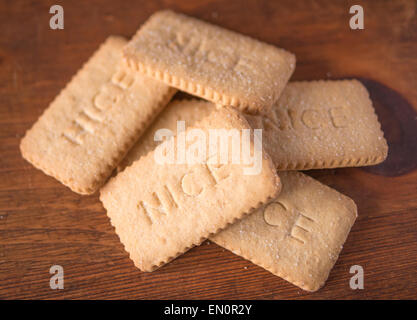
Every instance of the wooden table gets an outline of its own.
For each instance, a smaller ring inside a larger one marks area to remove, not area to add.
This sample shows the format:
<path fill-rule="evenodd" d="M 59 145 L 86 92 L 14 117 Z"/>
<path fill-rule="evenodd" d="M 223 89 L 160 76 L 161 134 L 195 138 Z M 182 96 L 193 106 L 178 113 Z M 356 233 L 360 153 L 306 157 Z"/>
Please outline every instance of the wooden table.
<path fill-rule="evenodd" d="M 417 36 L 416 1 L 247 1 L 241 2 L 227 1 L 96 1 L 58 1 L 64 6 L 65 30 L 51 30 L 49 26 L 49 8 L 57 1 L 1 1 L 0 7 L 0 298 L 80 299 L 111 298 L 136 299 L 174 298 L 185 299 L 377 299 L 417 298 Z M 130 37 L 152 12 L 163 8 L 171 8 L 290 50 L 297 55 L 297 67 L 292 80 L 361 78 L 369 89 L 390 146 L 389 158 L 384 164 L 371 168 L 350 168 L 307 172 L 318 179 L 354 199 L 358 206 L 359 216 L 325 287 L 313 294 L 309 294 L 247 261 L 209 242 L 203 243 L 154 273 L 143 273 L 136 269 L 121 245 L 96 195 L 81 197 L 21 159 L 18 147 L 21 138 L 52 100 L 108 35 L 117 34 Z M 362 2 L 365 14 L 365 30 L 349 29 L 349 7 Z M 49 268 L 56 264 L 64 266 L 65 290 L 51 290 L 49 286 Z M 365 290 L 350 290 L 350 267 L 355 264 L 363 266 L 365 273 Z"/>

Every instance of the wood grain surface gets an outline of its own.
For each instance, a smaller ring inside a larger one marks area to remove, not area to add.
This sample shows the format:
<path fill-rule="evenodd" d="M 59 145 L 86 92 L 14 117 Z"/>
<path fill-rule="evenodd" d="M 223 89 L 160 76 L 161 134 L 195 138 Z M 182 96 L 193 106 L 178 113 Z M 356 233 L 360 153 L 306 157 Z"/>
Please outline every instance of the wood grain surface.
<path fill-rule="evenodd" d="M 94 299 L 98 298 L 149 299 L 381 299 L 417 298 L 417 38 L 416 1 L 322 1 L 318 0 L 249 1 L 0 1 L 0 299 Z M 136 269 L 121 245 L 96 195 L 82 196 L 75 194 L 22 159 L 17 146 L 24 133 L 107 36 L 114 34 L 130 37 L 154 10 L 170 8 L 245 34 L 289 50 L 297 55 L 297 66 L 292 80 L 360 78 L 369 89 L 390 146 L 389 159 L 383 164 L 375 167 L 309 171 L 310 175 L 354 199 L 358 206 L 359 216 L 325 287 L 313 294 L 307 293 L 257 266 L 209 242 L 204 242 L 154 273 L 143 273 Z M 65 30 L 51 30 L 49 26 L 49 7 L 54 4 L 62 4 L 65 14 Z M 352 4 L 363 4 L 365 15 L 365 30 L 349 29 L 349 9 Z M 64 266 L 65 290 L 51 290 L 49 286 L 49 269 L 56 264 Z M 363 266 L 365 273 L 365 290 L 350 290 L 350 267 L 355 264 Z"/>

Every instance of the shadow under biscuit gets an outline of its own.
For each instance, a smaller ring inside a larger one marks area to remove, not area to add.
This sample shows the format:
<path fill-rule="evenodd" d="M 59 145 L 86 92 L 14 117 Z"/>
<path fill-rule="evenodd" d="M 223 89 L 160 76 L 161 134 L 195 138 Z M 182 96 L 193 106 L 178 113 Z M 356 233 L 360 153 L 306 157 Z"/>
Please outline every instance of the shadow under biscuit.
<path fill-rule="evenodd" d="M 396 177 L 409 173 L 417 168 L 417 112 L 408 101 L 404 97 L 394 90 L 374 80 L 363 78 L 358 79 L 365 85 L 368 90 L 389 147 L 388 156 L 386 160 L 378 165 L 360 168 L 364 170 L 379 175 Z"/>

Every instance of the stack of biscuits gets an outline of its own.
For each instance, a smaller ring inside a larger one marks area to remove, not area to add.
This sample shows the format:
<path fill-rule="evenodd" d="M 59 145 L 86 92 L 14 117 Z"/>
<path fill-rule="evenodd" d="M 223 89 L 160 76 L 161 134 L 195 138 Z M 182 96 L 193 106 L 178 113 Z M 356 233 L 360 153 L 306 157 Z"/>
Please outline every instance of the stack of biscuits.
<path fill-rule="evenodd" d="M 161 11 L 152 15 L 129 42 L 122 37 L 112 36 L 105 41 L 54 100 L 21 141 L 21 153 L 26 160 L 79 194 L 92 194 L 100 189 L 100 198 L 115 230 L 134 263 L 141 271 L 152 271 L 174 259 L 190 248 L 208 239 L 307 291 L 316 291 L 324 284 L 357 217 L 357 207 L 351 199 L 305 175 L 297 170 L 375 165 L 387 157 L 388 148 L 366 88 L 357 80 L 296 82 L 288 82 L 295 68 L 295 56 L 287 51 L 222 28 L 170 11 Z M 210 133 L 216 129 L 226 135 L 231 131 L 248 136 L 248 155 L 244 161 L 218 161 L 222 154 L 236 145 L 212 149 L 201 162 L 178 161 L 164 162 L 157 161 L 157 155 L 163 158 L 168 149 L 179 155 L 182 147 L 192 147 L 191 133 Z M 170 101 L 178 89 L 196 97 Z M 247 170 L 255 152 L 261 153 L 256 170 Z M 179 124 L 186 124 L 180 133 Z"/>

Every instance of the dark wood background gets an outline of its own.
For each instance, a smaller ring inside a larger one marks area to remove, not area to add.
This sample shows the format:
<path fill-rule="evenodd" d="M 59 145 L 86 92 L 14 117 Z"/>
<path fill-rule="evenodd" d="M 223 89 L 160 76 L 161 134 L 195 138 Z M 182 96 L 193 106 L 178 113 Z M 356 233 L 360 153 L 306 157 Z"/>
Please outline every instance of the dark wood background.
<path fill-rule="evenodd" d="M 0 298 L 51 299 L 109 298 L 248 299 L 378 299 L 417 298 L 417 40 L 416 1 L 320 1 L 316 0 L 254 1 L 24 1 L 0 1 Z M 325 287 L 316 293 L 309 294 L 245 260 L 209 242 L 197 247 L 155 272 L 143 273 L 135 268 L 111 227 L 97 196 L 79 196 L 33 167 L 21 158 L 18 147 L 20 139 L 71 77 L 105 39 L 108 35 L 117 34 L 130 37 L 152 12 L 163 8 L 171 8 L 290 50 L 297 55 L 297 67 L 292 80 L 361 78 L 370 91 L 390 146 L 389 159 L 382 165 L 368 169 L 356 168 L 313 171 L 308 173 L 354 199 L 359 207 L 359 217 Z M 362 4 L 365 12 L 365 30 L 350 30 L 349 25 L 349 7 L 357 3 Z M 63 4 L 65 15 L 65 30 L 49 29 L 49 7 L 54 4 Z M 349 286 L 349 267 L 355 264 L 363 266 L 365 271 L 365 290 L 351 290 Z M 65 290 L 51 290 L 49 286 L 49 268 L 55 264 L 63 265 L 65 274 Z"/>

